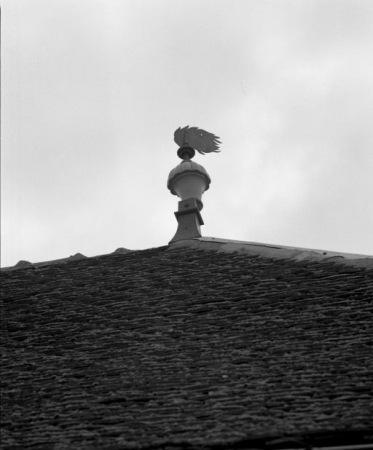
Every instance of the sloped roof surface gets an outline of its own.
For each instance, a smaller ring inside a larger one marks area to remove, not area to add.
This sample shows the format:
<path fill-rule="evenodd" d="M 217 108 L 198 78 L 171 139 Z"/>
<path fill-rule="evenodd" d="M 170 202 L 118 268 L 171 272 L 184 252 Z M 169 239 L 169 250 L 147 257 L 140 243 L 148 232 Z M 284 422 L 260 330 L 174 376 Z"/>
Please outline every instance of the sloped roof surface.
<path fill-rule="evenodd" d="M 257 436 L 329 430 L 358 430 L 372 425 L 373 409 L 373 305 L 373 269 L 328 262 L 275 259 L 246 254 L 217 252 L 212 249 L 171 246 L 123 254 L 117 253 L 47 266 L 26 268 L 2 273 L 3 324 L 2 393 L 2 448 L 43 449 L 91 448 L 110 449 L 143 447 L 167 443 L 222 444 Z"/>

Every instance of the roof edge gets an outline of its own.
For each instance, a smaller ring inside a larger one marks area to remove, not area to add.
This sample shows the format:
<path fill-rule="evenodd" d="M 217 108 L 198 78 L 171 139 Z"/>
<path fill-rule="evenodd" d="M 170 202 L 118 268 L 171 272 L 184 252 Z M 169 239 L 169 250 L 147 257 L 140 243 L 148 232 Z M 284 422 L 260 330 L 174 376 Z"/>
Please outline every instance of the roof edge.
<path fill-rule="evenodd" d="M 9 271 L 22 269 L 32 267 L 36 268 L 59 264 L 65 264 L 70 262 L 79 260 L 83 259 L 96 258 L 102 256 L 106 256 L 107 254 L 91 256 L 86 256 L 80 253 L 77 253 L 68 257 L 45 261 L 36 262 L 32 262 L 24 260 L 19 261 L 18 263 L 13 266 L 9 266 L 1 267 L 0 271 Z M 119 247 L 113 252 L 108 254 L 125 254 L 135 251 L 136 250 L 131 250 L 123 247 Z"/>
<path fill-rule="evenodd" d="M 313 261 L 334 262 L 361 267 L 373 268 L 373 256 L 330 251 L 315 249 L 302 248 L 243 241 L 234 240 L 209 237 L 201 237 L 188 240 L 179 241 L 170 245 L 170 249 L 178 247 L 190 247 L 215 250 L 219 252 L 225 252 L 232 253 L 234 252 L 279 259 L 288 259 L 298 261 L 304 261 L 306 260 Z"/>

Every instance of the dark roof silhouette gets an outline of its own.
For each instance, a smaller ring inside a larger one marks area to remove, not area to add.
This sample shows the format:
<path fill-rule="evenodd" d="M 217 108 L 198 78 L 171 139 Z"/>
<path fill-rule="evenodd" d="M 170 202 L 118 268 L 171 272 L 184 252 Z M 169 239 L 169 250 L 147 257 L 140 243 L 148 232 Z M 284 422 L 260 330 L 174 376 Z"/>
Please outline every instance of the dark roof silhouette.
<path fill-rule="evenodd" d="M 2 272 L 2 419 L 2 449 L 38 449 L 229 448 L 308 448 L 325 445 L 365 444 L 372 441 L 373 393 L 373 269 L 367 264 L 341 264 L 338 259 L 300 258 L 299 253 L 280 251 L 281 257 L 240 251 L 222 251 L 222 246 L 201 239 L 143 251 L 119 252 L 97 257 L 70 259 L 52 264 L 30 265 Z"/>

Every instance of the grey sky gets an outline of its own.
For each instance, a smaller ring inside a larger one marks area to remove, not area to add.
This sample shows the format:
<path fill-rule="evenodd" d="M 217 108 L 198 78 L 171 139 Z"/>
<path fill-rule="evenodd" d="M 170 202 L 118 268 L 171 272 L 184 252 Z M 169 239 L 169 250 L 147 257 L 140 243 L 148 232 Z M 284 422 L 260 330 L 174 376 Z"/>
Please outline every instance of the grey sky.
<path fill-rule="evenodd" d="M 178 199 L 165 188 L 169 171 L 179 163 L 172 133 L 180 126 L 198 126 L 221 137 L 221 153 L 196 157 L 213 179 L 204 199 L 202 235 L 243 240 L 365 254 L 373 254 L 373 2 L 369 0 L 271 0 L 150 0 L 9 0 L 2 3 L 2 265 L 13 265 L 19 260 L 40 261 L 64 257 L 80 252 L 88 256 L 113 252 L 118 246 L 136 249 L 165 245 L 173 237 L 177 226 L 174 216 Z"/>

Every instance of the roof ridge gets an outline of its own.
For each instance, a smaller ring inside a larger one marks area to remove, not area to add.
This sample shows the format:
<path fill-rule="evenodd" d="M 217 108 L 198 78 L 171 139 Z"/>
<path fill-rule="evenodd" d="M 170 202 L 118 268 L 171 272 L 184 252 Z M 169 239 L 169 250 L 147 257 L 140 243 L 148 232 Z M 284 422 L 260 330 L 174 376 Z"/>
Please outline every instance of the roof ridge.
<path fill-rule="evenodd" d="M 135 250 L 131 250 L 126 248 L 120 247 L 111 253 L 100 255 L 90 256 L 86 256 L 80 253 L 77 253 L 68 257 L 53 260 L 37 262 L 35 263 L 25 260 L 21 260 L 13 266 L 0 267 L 0 271 L 9 271 L 33 268 L 43 267 L 60 264 L 65 264 L 77 261 L 89 259 L 91 260 L 97 258 L 103 257 L 111 255 L 122 255 L 120 256 L 141 252 L 152 252 L 157 251 L 160 249 L 168 247 L 166 246 L 159 247 L 154 247 L 146 249 Z"/>
<path fill-rule="evenodd" d="M 212 249 L 219 252 L 236 253 L 241 253 L 260 256 L 269 258 L 282 259 L 288 259 L 296 261 L 314 261 L 333 262 L 361 267 L 373 268 L 373 256 L 321 250 L 315 249 L 301 248 L 244 241 L 233 240 L 210 237 L 201 237 L 188 240 L 180 241 L 171 244 L 170 248 L 183 247 L 188 247 L 206 249 Z"/>
<path fill-rule="evenodd" d="M 146 252 L 151 252 L 182 247 L 199 248 L 203 250 L 214 250 L 219 252 L 247 254 L 276 259 L 287 259 L 295 261 L 307 261 L 332 262 L 366 268 L 373 268 L 373 256 L 369 255 L 356 254 L 323 250 L 262 243 L 210 237 L 200 237 L 192 239 L 178 241 L 171 244 L 158 247 L 153 247 L 146 249 L 133 250 L 122 247 L 117 248 L 114 252 L 106 254 L 88 257 L 80 253 L 64 258 L 53 260 L 33 263 L 28 261 L 22 260 L 13 266 L 1 267 L 1 271 L 17 270 L 41 267 L 58 264 L 64 264 L 85 259 L 97 258 L 110 255 L 126 255 L 131 253 Z"/>

